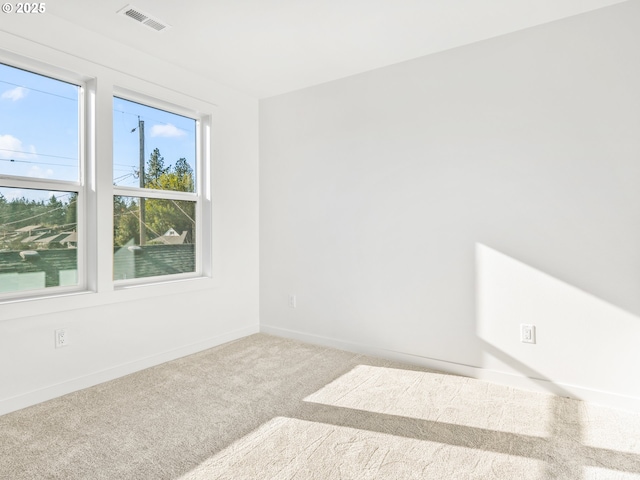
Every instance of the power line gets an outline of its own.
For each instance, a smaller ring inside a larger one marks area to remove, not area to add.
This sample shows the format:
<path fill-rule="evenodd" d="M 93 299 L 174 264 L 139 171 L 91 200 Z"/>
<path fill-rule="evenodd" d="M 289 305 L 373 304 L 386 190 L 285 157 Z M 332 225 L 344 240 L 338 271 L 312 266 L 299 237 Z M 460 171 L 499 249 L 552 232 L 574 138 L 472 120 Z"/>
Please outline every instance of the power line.
<path fill-rule="evenodd" d="M 128 178 L 132 177 L 135 178 L 133 173 L 128 173 L 130 174 L 126 174 L 119 177 L 114 178 L 113 181 L 114 185 L 119 185 L 117 184 L 121 183 Z"/>
<path fill-rule="evenodd" d="M 78 160 L 77 157 L 72 157 L 64 156 L 49 154 L 37 153 L 19 150 L 14 150 L 10 149 L 0 148 L 0 151 L 4 151 L 8 152 L 25 154 L 30 155 L 44 156 L 47 157 L 58 158 L 72 160 Z"/>
<path fill-rule="evenodd" d="M 115 112 L 124 114 L 136 117 L 136 118 L 140 118 L 146 121 L 146 120 L 150 120 L 161 123 L 161 124 L 165 125 L 169 124 L 166 121 L 157 119 L 146 115 L 137 115 L 139 114 L 114 109 L 113 111 Z M 126 127 L 129 128 L 131 127 Z"/>
<path fill-rule="evenodd" d="M 170 124 L 165 120 L 161 120 L 151 116 L 147 115 L 139 115 L 135 113 L 128 112 L 120 110 L 114 108 L 114 112 L 120 113 L 137 117 L 139 117 L 144 120 L 152 120 L 164 125 Z M 170 115 L 172 115 L 188 120 L 193 121 L 195 124 L 196 120 L 186 116 L 171 112 L 163 110 L 157 109 L 154 107 L 146 107 L 162 111 Z"/>
<path fill-rule="evenodd" d="M 130 213 L 140 221 L 144 226 L 145 227 L 157 236 L 161 236 L 161 235 L 151 228 L 147 223 L 142 220 L 141 219 L 139 215 L 133 210 L 128 213 Z"/>
<path fill-rule="evenodd" d="M 196 223 L 194 219 L 193 219 L 180 207 L 176 201 L 171 199 L 170 201 L 194 224 L 194 227 Z"/>
<path fill-rule="evenodd" d="M 61 209 L 66 208 L 72 204 L 76 202 L 76 200 L 73 200 L 67 204 L 39 214 L 26 218 L 25 218 L 11 222 L 5 223 L 1 226 L 5 227 L 14 224 L 34 219 L 42 216 L 47 215 Z"/>
<path fill-rule="evenodd" d="M 72 98 L 57 94 L 29 87 L 28 87 L 24 85 L 17 84 L 3 80 L 0 80 L 1 83 L 3 83 L 14 86 L 27 89 L 28 90 L 37 92 L 53 96 L 69 100 L 77 102 L 79 100 L 76 98 Z M 62 82 L 75 87 L 78 88 L 77 86 L 70 84 L 66 82 Z"/>
<path fill-rule="evenodd" d="M 38 203 L 32 204 L 28 204 L 24 203 L 25 198 L 23 196 L 22 199 L 14 199 L 6 204 L 8 205 L 19 204 L 26 205 L 28 209 L 37 208 L 46 208 L 46 205 L 42 199 Z M 56 200 L 67 197 L 68 197 L 76 192 L 66 192 L 68 193 L 63 193 L 56 196 Z M 0 215 L 0 219 L 15 217 L 16 213 L 14 212 L 9 212 L 4 215 Z M 62 208 L 66 207 L 77 201 L 74 200 L 61 207 Z M 17 221 L 23 221 L 22 219 Z M 20 213 L 25 213 L 24 211 Z"/>
<path fill-rule="evenodd" d="M 55 166 L 62 167 L 74 168 L 78 168 L 78 166 L 76 165 L 61 164 L 57 163 L 52 163 L 33 161 L 20 160 L 10 159 L 0 159 L 0 161 L 2 161 L 12 163 L 23 163 L 41 165 Z"/>
<path fill-rule="evenodd" d="M 57 200 L 58 199 L 66 197 L 67 197 L 73 194 L 76 194 L 76 192 L 54 191 L 49 191 L 53 193 Z M 18 201 L 23 199 L 28 200 L 23 196 L 22 198 L 18 200 L 19 199 L 15 198 L 8 202 L 10 204 L 15 201 Z M 20 188 L 16 187 L 0 187 L 0 189 L 4 188 L 21 190 Z M 31 188 L 33 189 L 26 189 L 29 190 L 43 191 L 43 190 L 35 188 Z M 0 193 L 0 197 L 6 198 Z M 40 200 L 41 203 L 44 200 Z M 58 193 L 58 195 L 55 194 Z"/>

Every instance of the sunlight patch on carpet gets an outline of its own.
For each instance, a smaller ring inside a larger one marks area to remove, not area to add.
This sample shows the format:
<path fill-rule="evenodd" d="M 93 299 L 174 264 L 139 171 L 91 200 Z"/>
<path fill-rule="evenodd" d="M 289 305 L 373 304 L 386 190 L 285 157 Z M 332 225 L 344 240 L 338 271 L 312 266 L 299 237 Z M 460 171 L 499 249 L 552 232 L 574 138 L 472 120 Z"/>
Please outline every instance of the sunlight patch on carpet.
<path fill-rule="evenodd" d="M 501 432 L 541 437 L 550 435 L 549 421 L 551 401 L 555 397 L 545 394 L 537 394 L 473 379 L 444 374 L 364 365 L 360 365 L 306 398 L 304 401 L 359 410 L 484 429 Z"/>
<path fill-rule="evenodd" d="M 584 412 L 583 423 L 582 444 L 598 448 L 603 448 L 631 454 L 640 455 L 640 413 L 635 413 L 617 410 L 583 402 L 582 407 Z"/>
<path fill-rule="evenodd" d="M 544 469 L 544 462 L 533 459 L 495 453 L 488 455 L 481 450 L 345 427 L 282 417 L 277 417 L 223 450 L 180 478 L 180 480 L 243 479 L 267 478 L 272 479 L 316 479 L 320 480 L 343 479 L 397 479 L 498 478 L 539 479 Z"/>
<path fill-rule="evenodd" d="M 605 468 L 593 467 L 585 467 L 582 478 L 579 480 L 638 480 L 640 477 L 638 474 L 633 473 L 613 471 Z"/>

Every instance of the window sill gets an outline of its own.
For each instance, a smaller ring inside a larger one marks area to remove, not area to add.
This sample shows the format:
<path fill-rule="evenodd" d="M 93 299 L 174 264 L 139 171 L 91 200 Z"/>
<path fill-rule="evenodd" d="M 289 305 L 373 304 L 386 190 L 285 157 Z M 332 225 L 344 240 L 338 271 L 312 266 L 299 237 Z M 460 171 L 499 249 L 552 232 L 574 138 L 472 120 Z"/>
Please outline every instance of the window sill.
<path fill-rule="evenodd" d="M 157 297 L 162 297 L 217 288 L 220 281 L 209 277 L 199 276 L 195 277 L 126 285 L 119 285 L 108 291 L 77 291 L 36 297 L 8 299 L 0 302 L 0 323 L 3 321 L 81 309 L 92 308 L 117 303 L 134 301 Z"/>

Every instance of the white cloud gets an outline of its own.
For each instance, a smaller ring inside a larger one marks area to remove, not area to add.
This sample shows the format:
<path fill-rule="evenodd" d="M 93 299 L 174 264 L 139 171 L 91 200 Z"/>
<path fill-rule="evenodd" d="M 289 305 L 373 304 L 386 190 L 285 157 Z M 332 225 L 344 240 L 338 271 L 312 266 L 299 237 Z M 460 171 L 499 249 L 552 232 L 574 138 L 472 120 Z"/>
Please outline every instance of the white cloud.
<path fill-rule="evenodd" d="M 0 135 L 0 159 L 28 159 L 33 158 L 37 155 L 35 147 L 32 145 L 28 146 L 24 146 L 21 140 L 9 134 L 4 135 Z"/>
<path fill-rule="evenodd" d="M 52 177 L 54 173 L 52 169 L 48 168 L 49 169 L 44 169 L 36 165 L 32 166 L 27 172 L 27 176 L 33 178 L 38 178 L 43 179 Z"/>
<path fill-rule="evenodd" d="M 2 93 L 1 98 L 10 100 L 15 101 L 19 100 L 23 98 L 27 95 L 27 90 L 22 87 L 16 87 L 6 91 Z"/>
<path fill-rule="evenodd" d="M 167 124 L 161 125 L 157 124 L 152 126 L 151 131 L 151 137 L 164 137 L 175 138 L 185 136 L 186 132 L 182 130 L 171 124 Z"/>

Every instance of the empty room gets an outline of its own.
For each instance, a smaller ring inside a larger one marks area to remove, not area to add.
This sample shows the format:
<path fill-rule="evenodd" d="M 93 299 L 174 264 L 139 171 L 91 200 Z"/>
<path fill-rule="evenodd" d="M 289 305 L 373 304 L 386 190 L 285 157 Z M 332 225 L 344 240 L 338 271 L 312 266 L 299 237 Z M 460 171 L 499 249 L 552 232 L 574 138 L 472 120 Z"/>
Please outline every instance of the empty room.
<path fill-rule="evenodd" d="M 0 15 L 0 479 L 164 479 L 168 480 L 251 479 L 501 479 L 640 480 L 640 0 L 517 0 L 278 1 L 62 0 L 23 3 L 4 1 Z"/>

